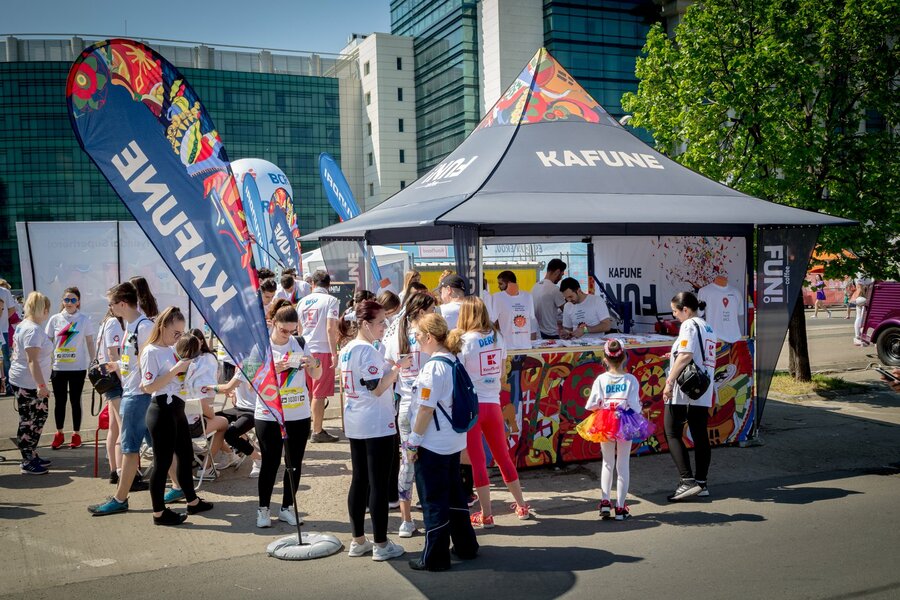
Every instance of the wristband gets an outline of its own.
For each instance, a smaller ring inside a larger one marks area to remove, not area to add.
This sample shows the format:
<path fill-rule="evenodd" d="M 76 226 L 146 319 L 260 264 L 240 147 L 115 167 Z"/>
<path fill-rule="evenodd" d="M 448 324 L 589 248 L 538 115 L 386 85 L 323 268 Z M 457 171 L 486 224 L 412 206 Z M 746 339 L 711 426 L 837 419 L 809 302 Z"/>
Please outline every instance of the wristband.
<path fill-rule="evenodd" d="M 408 441 L 408 446 L 419 447 L 424 440 L 424 436 L 419 434 L 415 432 L 411 432 Z"/>
<path fill-rule="evenodd" d="M 416 453 L 418 450 L 418 446 L 413 446 L 407 445 L 406 450 L 411 453 Z"/>
<path fill-rule="evenodd" d="M 582 333 L 586 335 L 587 334 L 589 333 L 589 328 L 586 326 L 585 325 L 582 329 Z"/>

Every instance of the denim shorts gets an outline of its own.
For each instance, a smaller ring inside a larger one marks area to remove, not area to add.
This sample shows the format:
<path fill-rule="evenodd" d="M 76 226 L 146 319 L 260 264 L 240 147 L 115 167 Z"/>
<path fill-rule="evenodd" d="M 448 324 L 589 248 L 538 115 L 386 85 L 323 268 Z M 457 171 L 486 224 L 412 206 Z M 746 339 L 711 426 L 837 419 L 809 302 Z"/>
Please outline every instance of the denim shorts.
<path fill-rule="evenodd" d="M 118 384 L 105 393 L 103 395 L 104 399 L 108 401 L 117 400 L 121 399 L 123 395 L 123 390 L 121 384 Z"/>
<path fill-rule="evenodd" d="M 121 449 L 124 454 L 131 454 L 140 452 L 142 441 L 149 435 L 146 423 L 146 413 L 151 401 L 151 394 L 138 394 L 134 395 L 126 394 L 122 398 L 120 406 L 121 426 L 120 439 Z"/>

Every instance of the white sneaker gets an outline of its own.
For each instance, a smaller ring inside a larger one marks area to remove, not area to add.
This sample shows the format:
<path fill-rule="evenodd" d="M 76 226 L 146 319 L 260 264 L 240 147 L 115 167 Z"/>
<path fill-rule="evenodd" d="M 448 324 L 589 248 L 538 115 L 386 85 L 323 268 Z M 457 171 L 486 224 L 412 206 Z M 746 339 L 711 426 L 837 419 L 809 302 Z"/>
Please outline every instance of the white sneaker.
<path fill-rule="evenodd" d="M 268 528 L 272 526 L 271 521 L 270 509 L 267 507 L 259 507 L 257 510 L 257 519 L 256 524 L 258 528 Z"/>
<path fill-rule="evenodd" d="M 391 541 L 389 539 L 383 547 L 376 545 L 374 546 L 372 559 L 375 561 L 384 561 L 401 556 L 405 554 L 405 549 Z"/>
<path fill-rule="evenodd" d="M 348 553 L 348 557 L 361 557 L 373 551 L 374 545 L 372 541 L 368 539 L 365 539 L 364 543 L 360 544 L 355 541 L 351 542 Z"/>
<path fill-rule="evenodd" d="M 261 465 L 261 459 L 253 460 L 253 465 L 251 471 L 249 475 L 250 478 L 258 478 L 260 473 Z"/>
<path fill-rule="evenodd" d="M 218 470 L 222 470 L 233 467 L 238 468 L 242 464 L 244 457 L 234 452 L 224 454 L 220 460 L 215 463 L 215 465 Z"/>
<path fill-rule="evenodd" d="M 411 538 L 415 534 L 417 530 L 414 521 L 405 521 L 401 523 L 398 534 L 400 538 Z"/>
<path fill-rule="evenodd" d="M 198 468 L 194 476 L 194 479 L 197 480 L 211 481 L 217 479 L 218 474 L 215 467 L 210 467 L 208 468 Z"/>
<path fill-rule="evenodd" d="M 286 523 L 292 526 L 297 526 L 297 520 L 294 513 L 293 507 L 282 507 L 278 513 L 278 520 Z M 301 516 L 299 523 L 300 525 L 304 525 L 304 521 Z"/>

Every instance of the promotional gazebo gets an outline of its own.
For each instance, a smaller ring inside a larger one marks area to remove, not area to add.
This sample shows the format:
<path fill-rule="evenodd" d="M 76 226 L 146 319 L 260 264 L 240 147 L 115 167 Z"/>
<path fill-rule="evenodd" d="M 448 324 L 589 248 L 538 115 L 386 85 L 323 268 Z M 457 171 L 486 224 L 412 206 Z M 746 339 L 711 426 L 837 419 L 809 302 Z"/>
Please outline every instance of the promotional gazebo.
<path fill-rule="evenodd" d="M 667 240 L 731 240 L 729 262 L 738 262 L 745 299 L 756 298 L 755 350 L 750 318 L 744 325 L 742 342 L 749 357 L 755 355 L 755 379 L 751 368 L 741 385 L 745 415 L 736 425 L 734 435 L 720 438 L 726 443 L 751 437 L 758 425 L 771 377 L 820 227 L 834 225 L 853 225 L 852 221 L 768 202 L 739 192 L 676 163 L 639 140 L 614 119 L 542 48 L 467 139 L 431 171 L 375 208 L 348 221 L 325 228 L 303 238 L 328 243 L 363 239 L 369 245 L 442 241 L 454 244 L 458 270 L 468 281 L 472 292 L 480 290 L 480 244 L 512 240 L 531 242 L 542 240 L 595 242 L 602 239 L 642 237 L 652 244 L 660 266 L 684 259 L 688 252 Z M 550 427 L 560 439 L 551 443 L 559 461 L 571 423 L 580 417 L 577 396 L 582 388 L 566 390 L 567 381 L 550 381 L 534 391 L 533 406 L 517 406 L 523 426 L 537 433 L 547 412 L 541 405 L 548 393 L 559 395 L 559 410 Z M 657 396 L 655 385 L 665 364 L 656 360 L 642 395 Z M 510 395 L 523 394 L 513 376 L 518 358 L 513 356 L 510 368 Z M 698 251 L 690 259 L 702 263 L 711 250 Z M 708 276 L 697 281 L 682 279 L 698 288 L 711 282 Z M 605 286 L 609 301 L 623 301 L 615 296 L 616 287 Z M 752 275 L 754 239 L 757 265 L 756 286 Z M 530 448 L 520 455 L 520 464 L 529 464 Z M 603 290 L 605 273 L 595 273 Z M 660 277 L 640 269 L 643 278 Z M 668 308 L 668 298 L 658 301 Z"/>

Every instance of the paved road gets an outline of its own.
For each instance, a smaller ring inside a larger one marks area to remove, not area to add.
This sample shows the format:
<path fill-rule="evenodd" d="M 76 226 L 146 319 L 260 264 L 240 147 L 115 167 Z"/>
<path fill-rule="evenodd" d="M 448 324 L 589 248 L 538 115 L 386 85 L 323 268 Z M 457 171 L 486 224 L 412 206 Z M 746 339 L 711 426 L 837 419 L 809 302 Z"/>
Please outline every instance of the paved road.
<path fill-rule="evenodd" d="M 810 360 L 813 371 L 825 371 L 863 368 L 873 362 L 879 362 L 874 347 L 858 347 L 853 345 L 853 320 L 844 319 L 845 311 L 832 311 L 833 317 L 829 318 L 821 311 L 818 319 L 812 319 L 812 310 L 806 310 L 807 335 L 809 346 Z M 788 349 L 786 339 L 776 368 L 780 370 L 788 370 Z"/>

